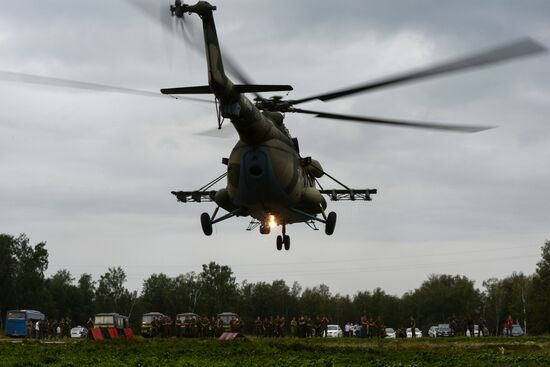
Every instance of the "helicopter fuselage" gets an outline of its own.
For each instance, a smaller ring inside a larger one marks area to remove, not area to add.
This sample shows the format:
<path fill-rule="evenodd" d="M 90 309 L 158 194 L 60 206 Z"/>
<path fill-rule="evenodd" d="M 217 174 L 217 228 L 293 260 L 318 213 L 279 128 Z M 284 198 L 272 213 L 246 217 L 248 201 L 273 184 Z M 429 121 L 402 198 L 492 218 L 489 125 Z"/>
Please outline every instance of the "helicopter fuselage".
<path fill-rule="evenodd" d="M 240 209 L 239 215 L 250 215 L 263 223 L 273 215 L 278 223 L 286 223 L 303 222 L 311 219 L 290 209 L 298 209 L 314 216 L 326 208 L 326 201 L 315 187 L 313 177 L 309 177 L 294 143 L 283 123 L 283 115 L 279 113 L 262 112 L 244 94 L 237 91 L 233 83 L 225 74 L 211 6 L 204 2 L 200 2 L 193 8 L 202 18 L 206 49 L 209 85 L 220 104 L 220 112 L 223 117 L 229 119 L 237 131 L 240 139 L 232 151 L 228 161 L 227 187 L 216 194 L 215 201 L 221 207 L 229 211 Z"/>

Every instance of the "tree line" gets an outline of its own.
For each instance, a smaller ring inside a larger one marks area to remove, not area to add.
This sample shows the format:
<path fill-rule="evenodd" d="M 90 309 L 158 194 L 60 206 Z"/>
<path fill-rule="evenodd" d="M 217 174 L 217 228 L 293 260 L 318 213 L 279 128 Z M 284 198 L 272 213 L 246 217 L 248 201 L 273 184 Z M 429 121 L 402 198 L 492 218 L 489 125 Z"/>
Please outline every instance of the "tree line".
<path fill-rule="evenodd" d="M 547 316 L 550 305 L 550 241 L 546 241 L 542 247 L 541 257 L 534 274 L 513 273 L 504 279 L 490 278 L 482 283 L 482 289 L 475 288 L 474 281 L 460 275 L 432 274 L 417 288 L 398 297 L 387 293 L 380 288 L 360 291 L 351 296 L 334 293 L 324 284 L 303 289 L 297 281 L 290 285 L 283 280 L 251 283 L 246 280 L 238 283 L 230 267 L 212 262 L 203 265 L 200 272 L 190 272 L 173 277 L 161 273 L 153 274 L 144 280 L 141 292 L 131 291 L 125 287 L 127 276 L 122 267 L 111 267 L 95 281 L 90 274 L 85 273 L 76 278 L 67 270 L 60 270 L 51 276 L 44 276 L 48 266 L 48 254 L 45 241 L 32 246 L 26 234 L 16 236 L 0 233 L 0 312 L 3 322 L 7 309 L 38 309 L 52 319 L 68 318 L 84 326 L 88 318 L 99 312 L 117 312 L 130 317 L 131 326 L 139 327 L 142 313 L 157 311 L 173 317 L 178 313 L 189 312 L 211 316 L 226 311 L 237 312 L 244 321 L 247 332 L 252 332 L 256 317 L 283 316 L 288 320 L 299 315 L 325 316 L 333 323 L 358 322 L 362 316 L 376 318 L 380 316 L 387 326 L 397 328 L 408 325 L 410 316 L 414 316 L 421 329 L 455 318 L 484 319 L 492 334 L 500 334 L 505 320 L 510 313 L 532 335 L 550 332 L 550 320 Z"/>

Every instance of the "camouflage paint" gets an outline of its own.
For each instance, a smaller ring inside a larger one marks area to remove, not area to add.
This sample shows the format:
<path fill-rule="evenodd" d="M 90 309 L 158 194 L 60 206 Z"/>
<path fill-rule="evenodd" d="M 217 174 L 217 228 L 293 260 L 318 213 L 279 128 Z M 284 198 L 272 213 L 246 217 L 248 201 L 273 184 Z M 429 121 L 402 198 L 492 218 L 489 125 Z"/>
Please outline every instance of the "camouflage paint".
<path fill-rule="evenodd" d="M 186 7 L 188 12 L 196 13 L 202 18 L 208 73 L 209 86 L 220 103 L 220 109 L 222 116 L 229 119 L 237 131 L 240 139 L 230 154 L 228 165 L 227 192 L 223 191 L 217 197 L 217 204 L 227 210 L 236 207 L 246 208 L 246 212 L 258 220 L 264 221 L 269 213 L 275 215 L 279 223 L 283 222 L 288 223 L 306 221 L 304 217 L 289 212 L 288 208 L 298 208 L 313 214 L 319 213 L 321 207 L 326 208 L 326 202 L 310 180 L 306 179 L 304 169 L 300 163 L 300 157 L 289 134 L 284 127 L 282 114 L 276 113 L 263 113 L 243 94 L 236 91 L 233 82 L 225 75 L 213 14 L 214 7 L 203 0 L 194 5 Z M 257 167 L 262 171 L 259 176 L 252 167 Z M 255 165 L 253 161 L 254 156 L 259 163 Z M 227 199 L 228 194 L 231 204 Z"/>

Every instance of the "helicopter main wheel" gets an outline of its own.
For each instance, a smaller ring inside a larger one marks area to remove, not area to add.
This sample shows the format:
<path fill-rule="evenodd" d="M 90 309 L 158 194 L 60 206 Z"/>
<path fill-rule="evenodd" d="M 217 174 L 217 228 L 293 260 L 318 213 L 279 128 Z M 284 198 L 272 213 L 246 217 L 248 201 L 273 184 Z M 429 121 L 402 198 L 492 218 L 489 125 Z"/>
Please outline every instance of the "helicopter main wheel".
<path fill-rule="evenodd" d="M 212 233 L 212 225 L 210 217 L 208 213 L 202 213 L 201 216 L 201 223 L 202 229 L 204 233 L 206 236 L 210 236 Z"/>
<path fill-rule="evenodd" d="M 286 251 L 290 250 L 290 237 L 288 235 L 284 235 L 283 238 L 283 242 L 284 248 Z"/>
<path fill-rule="evenodd" d="M 280 235 L 278 235 L 276 241 L 277 250 L 282 250 L 283 244 L 283 237 Z"/>
<path fill-rule="evenodd" d="M 336 223 L 337 216 L 335 212 L 330 212 L 327 217 L 326 219 L 325 228 L 325 233 L 328 235 L 332 235 L 334 231 Z"/>

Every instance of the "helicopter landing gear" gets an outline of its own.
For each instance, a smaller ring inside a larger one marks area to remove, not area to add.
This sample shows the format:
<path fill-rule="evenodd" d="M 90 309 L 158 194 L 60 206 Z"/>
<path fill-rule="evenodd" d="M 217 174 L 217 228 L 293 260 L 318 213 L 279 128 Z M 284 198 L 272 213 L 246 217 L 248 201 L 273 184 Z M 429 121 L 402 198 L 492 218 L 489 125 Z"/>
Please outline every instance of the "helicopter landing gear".
<path fill-rule="evenodd" d="M 239 209 L 235 210 L 216 219 L 216 216 L 219 210 L 218 206 L 211 217 L 208 213 L 202 213 L 200 218 L 202 229 L 205 235 L 208 236 L 212 235 L 213 232 L 212 225 L 225 220 L 239 215 Z"/>
<path fill-rule="evenodd" d="M 316 216 L 306 212 L 300 210 L 295 208 L 290 208 L 290 210 L 294 212 L 307 218 L 312 221 L 317 221 L 325 224 L 325 233 L 328 235 L 332 235 L 335 229 L 337 216 L 335 212 L 330 212 L 327 217 L 322 206 L 320 206 L 320 212 L 323 218 L 319 218 Z"/>
<path fill-rule="evenodd" d="M 278 251 L 282 250 L 283 246 L 286 251 L 290 250 L 290 238 L 286 233 L 286 226 L 287 225 L 283 224 L 283 234 L 277 236 L 276 245 Z"/>
<path fill-rule="evenodd" d="M 278 235 L 277 238 L 276 242 L 277 250 L 282 250 L 283 246 L 286 251 L 290 250 L 290 237 L 287 235 Z"/>

